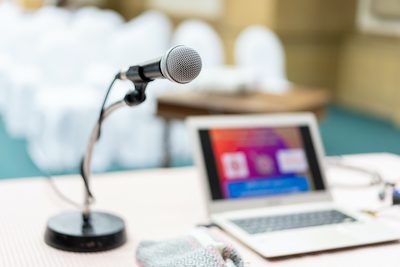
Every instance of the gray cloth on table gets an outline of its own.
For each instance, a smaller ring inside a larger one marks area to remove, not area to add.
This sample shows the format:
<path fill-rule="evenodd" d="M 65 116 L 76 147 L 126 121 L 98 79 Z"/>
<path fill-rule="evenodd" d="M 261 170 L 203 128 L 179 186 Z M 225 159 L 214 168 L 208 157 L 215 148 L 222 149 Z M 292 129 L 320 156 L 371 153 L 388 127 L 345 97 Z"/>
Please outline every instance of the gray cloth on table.
<path fill-rule="evenodd" d="M 188 266 L 211 267 L 244 267 L 243 261 L 234 248 L 230 246 L 218 241 L 214 238 L 204 229 L 199 229 L 188 235 L 180 238 L 163 241 L 142 241 L 139 245 L 136 252 L 136 258 L 140 267 L 169 267 Z"/>

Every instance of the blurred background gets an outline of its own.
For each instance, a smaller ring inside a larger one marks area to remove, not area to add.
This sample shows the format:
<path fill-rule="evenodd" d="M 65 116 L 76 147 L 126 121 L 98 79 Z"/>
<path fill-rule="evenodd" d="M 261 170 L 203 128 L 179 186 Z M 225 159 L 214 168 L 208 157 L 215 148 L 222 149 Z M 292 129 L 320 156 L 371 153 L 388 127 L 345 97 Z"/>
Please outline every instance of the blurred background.
<path fill-rule="evenodd" d="M 204 91 L 208 97 L 237 94 L 252 90 L 279 95 L 286 94 L 294 88 L 300 87 L 315 92 L 324 92 L 328 101 L 320 118 L 322 138 L 328 155 L 370 152 L 387 152 L 400 153 L 400 71 L 400 0 L 295 0 L 83 0 L 0 0 L 0 178 L 38 176 L 45 172 L 53 174 L 77 173 L 90 132 L 93 127 L 109 82 L 120 69 L 161 56 L 173 45 L 184 44 L 197 49 L 203 60 L 203 71 L 197 81 L 190 85 L 180 86 L 161 79 L 151 83 L 147 89 L 148 99 L 141 107 L 122 110 L 107 120 L 94 156 L 93 168 L 96 172 L 161 167 L 167 141 L 171 155 L 171 166 L 183 166 L 192 164 L 190 145 L 182 120 L 168 121 L 169 134 L 165 135 L 166 119 L 157 115 L 157 97 L 175 92 Z M 118 100 L 133 86 L 128 82 L 117 82 L 110 99 Z M 295 104 L 298 96 L 291 96 Z"/>

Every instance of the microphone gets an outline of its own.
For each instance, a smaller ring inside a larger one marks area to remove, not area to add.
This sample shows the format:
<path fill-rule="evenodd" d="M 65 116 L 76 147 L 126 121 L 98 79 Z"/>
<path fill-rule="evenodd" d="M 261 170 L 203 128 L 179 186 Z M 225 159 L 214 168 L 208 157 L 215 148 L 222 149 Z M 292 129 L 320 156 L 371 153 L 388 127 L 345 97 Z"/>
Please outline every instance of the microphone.
<path fill-rule="evenodd" d="M 91 211 L 90 207 L 93 197 L 90 188 L 89 182 L 91 161 L 94 147 L 100 136 L 101 128 L 103 122 L 110 114 L 119 109 L 126 106 L 135 106 L 144 102 L 146 98 L 145 90 L 148 83 L 158 78 L 165 78 L 171 81 L 183 84 L 190 82 L 199 75 L 202 65 L 201 59 L 198 53 L 193 49 L 183 46 L 177 46 L 170 49 L 164 56 L 160 58 L 141 65 L 132 66 L 128 69 L 119 73 L 115 76 L 108 89 L 102 105 L 99 118 L 90 136 L 85 155 L 82 162 L 81 169 L 81 173 L 86 191 L 83 210 L 78 212 L 68 212 L 57 215 L 49 219 L 45 234 L 45 241 L 48 245 L 62 250 L 80 252 L 94 252 L 103 251 L 116 248 L 124 244 L 127 239 L 124 220 L 118 216 L 108 213 L 95 211 Z M 114 83 L 117 79 L 128 80 L 134 82 L 134 89 L 129 91 L 122 100 L 117 101 L 107 107 L 105 106 L 110 92 L 112 90 Z"/>
<path fill-rule="evenodd" d="M 181 45 L 173 47 L 162 57 L 139 65 L 129 67 L 126 71 L 121 71 L 117 76 L 118 79 L 125 80 L 129 80 L 133 82 L 146 83 L 159 78 L 165 78 L 173 82 L 182 84 L 189 83 L 199 75 L 202 67 L 202 62 L 198 53 L 194 49 Z"/>

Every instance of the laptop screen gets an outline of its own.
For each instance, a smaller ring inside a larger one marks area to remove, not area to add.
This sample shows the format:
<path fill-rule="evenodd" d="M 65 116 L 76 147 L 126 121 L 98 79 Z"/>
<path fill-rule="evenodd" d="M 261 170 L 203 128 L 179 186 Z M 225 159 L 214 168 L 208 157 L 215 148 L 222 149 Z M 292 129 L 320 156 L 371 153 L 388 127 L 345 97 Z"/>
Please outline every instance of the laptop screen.
<path fill-rule="evenodd" d="M 224 199 L 230 199 L 251 198 L 298 193 L 325 189 L 320 168 L 312 141 L 309 126 L 284 127 L 252 128 L 227 128 L 201 129 L 199 132 L 206 170 L 213 200 Z"/>

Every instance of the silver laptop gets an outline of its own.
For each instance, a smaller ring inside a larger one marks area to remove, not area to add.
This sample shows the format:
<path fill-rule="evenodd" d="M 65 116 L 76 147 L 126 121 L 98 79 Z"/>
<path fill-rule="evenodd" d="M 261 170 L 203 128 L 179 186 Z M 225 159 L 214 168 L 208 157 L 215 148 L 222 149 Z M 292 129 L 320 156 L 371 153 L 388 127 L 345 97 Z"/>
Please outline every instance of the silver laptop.
<path fill-rule="evenodd" d="M 296 114 L 266 115 L 220 116 L 194 117 L 187 120 L 194 142 L 194 151 L 196 164 L 201 174 L 211 220 L 264 257 L 270 258 L 391 241 L 400 239 L 400 233 L 383 225 L 366 215 L 335 205 L 329 192 L 323 168 L 323 150 L 315 117 L 308 113 L 297 113 Z"/>

